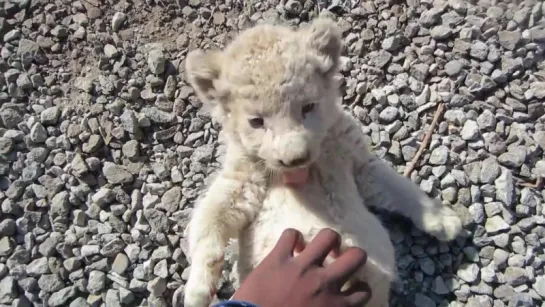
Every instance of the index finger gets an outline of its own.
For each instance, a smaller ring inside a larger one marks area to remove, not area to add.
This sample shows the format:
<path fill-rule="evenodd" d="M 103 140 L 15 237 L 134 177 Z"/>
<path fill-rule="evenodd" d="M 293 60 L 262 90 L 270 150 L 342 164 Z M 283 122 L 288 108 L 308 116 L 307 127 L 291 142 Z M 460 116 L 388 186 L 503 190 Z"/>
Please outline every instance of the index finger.
<path fill-rule="evenodd" d="M 330 281 L 337 284 L 341 286 L 350 279 L 350 278 L 359 268 L 365 264 L 367 260 L 367 256 L 366 252 L 359 248 L 352 247 L 347 250 L 338 257 L 334 262 L 329 265 L 325 267 L 325 273 Z"/>
<path fill-rule="evenodd" d="M 340 234 L 333 230 L 334 229 L 325 228 L 320 230 L 316 236 L 312 240 L 305 248 L 305 249 L 298 257 L 299 261 L 306 266 L 313 264 L 315 265 L 322 266 L 325 259 L 328 255 L 335 251 L 339 249 L 341 243 L 341 239 Z"/>
<path fill-rule="evenodd" d="M 302 250 L 303 246 L 302 234 L 296 229 L 289 228 L 284 230 L 272 251 L 270 252 L 269 256 L 279 259 L 286 259 L 293 256 L 294 249 L 299 251 Z"/>

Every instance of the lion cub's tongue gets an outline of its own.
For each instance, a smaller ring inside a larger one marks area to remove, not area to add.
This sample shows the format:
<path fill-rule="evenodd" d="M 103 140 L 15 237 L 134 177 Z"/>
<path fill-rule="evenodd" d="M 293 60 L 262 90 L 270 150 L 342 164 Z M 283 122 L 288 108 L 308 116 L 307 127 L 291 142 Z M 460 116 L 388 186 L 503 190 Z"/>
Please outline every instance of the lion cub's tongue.
<path fill-rule="evenodd" d="M 282 174 L 282 179 L 284 184 L 291 185 L 301 185 L 305 184 L 308 180 L 309 175 L 309 171 L 308 168 L 302 168 L 298 169 L 285 171 Z"/>

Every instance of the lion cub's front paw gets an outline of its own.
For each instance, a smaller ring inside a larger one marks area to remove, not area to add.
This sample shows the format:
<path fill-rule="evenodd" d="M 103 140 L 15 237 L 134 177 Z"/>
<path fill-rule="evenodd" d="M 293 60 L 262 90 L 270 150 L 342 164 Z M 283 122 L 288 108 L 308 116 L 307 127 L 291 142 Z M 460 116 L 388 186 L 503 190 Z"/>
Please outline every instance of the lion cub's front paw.
<path fill-rule="evenodd" d="M 442 207 L 438 212 L 430 213 L 424 213 L 422 220 L 422 224 L 420 228 L 424 231 L 434 236 L 438 239 L 442 241 L 450 241 L 456 238 L 460 233 L 462 229 L 462 223 L 460 219 L 454 211 L 447 207 Z"/>
<path fill-rule="evenodd" d="M 185 288 L 184 295 L 184 307 L 208 307 L 212 303 L 214 290 L 206 286 L 204 283 L 196 284 L 196 282 L 192 282 L 190 277 Z"/>

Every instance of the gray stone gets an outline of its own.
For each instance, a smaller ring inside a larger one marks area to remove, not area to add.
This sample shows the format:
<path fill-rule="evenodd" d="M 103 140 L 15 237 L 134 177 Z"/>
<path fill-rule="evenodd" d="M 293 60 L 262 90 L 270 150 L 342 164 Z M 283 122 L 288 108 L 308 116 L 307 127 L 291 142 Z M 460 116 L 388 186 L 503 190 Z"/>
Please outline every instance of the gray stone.
<path fill-rule="evenodd" d="M 368 64 L 375 67 L 382 68 L 388 64 L 392 58 L 392 55 L 387 51 L 383 50 L 379 50 L 379 51 L 370 53 L 369 56 Z"/>
<path fill-rule="evenodd" d="M 495 116 L 491 111 L 487 109 L 488 110 L 484 110 L 482 114 L 477 118 L 477 123 L 480 129 L 485 130 L 490 130 L 495 129 L 497 121 Z"/>
<path fill-rule="evenodd" d="M 87 257 L 99 254 L 100 252 L 100 246 L 98 245 L 83 245 L 81 248 L 81 256 L 86 257 Z"/>
<path fill-rule="evenodd" d="M 501 168 L 499 164 L 495 158 L 491 157 L 486 159 L 482 162 L 481 168 L 480 179 L 481 183 L 492 183 L 500 176 L 501 172 Z"/>
<path fill-rule="evenodd" d="M 130 263 L 128 257 L 123 253 L 119 253 L 115 258 L 112 264 L 112 270 L 118 274 L 123 275 L 129 266 Z"/>
<path fill-rule="evenodd" d="M 489 50 L 488 47 L 486 43 L 479 41 L 477 41 L 472 44 L 471 43 L 470 55 L 475 58 L 481 61 L 486 61 Z"/>
<path fill-rule="evenodd" d="M 498 39 L 501 46 L 506 49 L 511 51 L 515 50 L 515 49 L 517 45 L 520 41 L 522 36 L 520 32 L 516 31 L 499 31 L 498 34 Z"/>
<path fill-rule="evenodd" d="M 57 274 L 45 274 L 40 276 L 38 280 L 38 285 L 41 290 L 51 293 L 56 292 L 64 288 L 65 284 L 63 280 L 61 280 Z"/>
<path fill-rule="evenodd" d="M 117 57 L 118 57 L 119 53 L 116 47 L 110 44 L 106 44 L 104 47 L 104 53 L 109 59 L 113 59 Z"/>
<path fill-rule="evenodd" d="M 534 41 L 539 42 L 545 42 L 545 29 L 544 29 L 541 27 L 535 27 L 531 29 L 529 29 L 530 38 Z"/>
<path fill-rule="evenodd" d="M 40 122 L 38 122 L 33 125 L 31 130 L 30 133 L 30 137 L 33 142 L 38 143 L 42 143 L 46 141 L 48 136 L 47 130 L 45 128 Z"/>
<path fill-rule="evenodd" d="M 117 165 L 111 162 L 105 162 L 102 170 L 104 175 L 108 181 L 113 184 L 118 184 L 129 183 L 133 181 L 133 176 L 125 167 Z"/>
<path fill-rule="evenodd" d="M 448 161 L 449 155 L 449 151 L 448 147 L 441 145 L 432 151 L 429 159 L 429 163 L 433 165 L 445 165 Z"/>
<path fill-rule="evenodd" d="M 211 144 L 206 144 L 195 149 L 192 153 L 190 158 L 192 162 L 205 163 L 207 163 L 211 161 L 213 157 L 214 150 L 214 146 Z"/>
<path fill-rule="evenodd" d="M 432 299 L 425 295 L 420 293 L 416 293 L 415 295 L 414 302 L 414 306 L 425 307 L 436 307 L 436 304 Z"/>
<path fill-rule="evenodd" d="M 471 263 L 472 264 L 464 263 L 459 267 L 457 272 L 457 276 L 466 282 L 471 283 L 475 282 L 479 277 L 480 270 L 477 264 Z"/>
<path fill-rule="evenodd" d="M 2 237 L 4 238 L 0 239 L 0 256 L 9 256 L 13 251 L 13 247 L 9 237 Z"/>
<path fill-rule="evenodd" d="M 401 38 L 398 36 L 390 36 L 383 40 L 382 45 L 382 49 L 389 51 L 394 51 L 398 49 L 399 49 L 401 42 Z"/>
<path fill-rule="evenodd" d="M 398 109 L 395 107 L 389 106 L 380 112 L 379 117 L 381 120 L 387 123 L 390 123 L 397 119 L 398 113 Z"/>
<path fill-rule="evenodd" d="M 128 158 L 130 159 L 134 159 L 138 158 L 140 154 L 140 149 L 139 151 L 140 146 L 138 141 L 134 140 L 130 140 L 123 145 L 122 150 L 123 154 Z"/>
<path fill-rule="evenodd" d="M 166 289 L 167 288 L 167 284 L 166 279 L 158 277 L 148 282 L 147 288 L 150 293 L 154 296 L 157 297 L 161 296 Z"/>
<path fill-rule="evenodd" d="M 78 153 L 74 157 L 71 163 L 71 165 L 73 173 L 76 177 L 80 177 L 87 173 L 89 170 L 89 168 L 82 155 Z"/>
<path fill-rule="evenodd" d="M 510 207 L 513 204 L 515 192 L 514 179 L 511 171 L 503 167 L 500 175 L 494 182 L 496 189 L 496 200 L 502 202 L 506 206 Z"/>
<path fill-rule="evenodd" d="M 144 211 L 144 215 L 146 219 L 149 223 L 153 230 L 157 231 L 158 232 L 167 232 L 169 224 L 167 215 L 161 211 L 155 209 L 149 208 L 151 209 L 145 209 Z"/>
<path fill-rule="evenodd" d="M 19 39 L 21 35 L 21 30 L 19 29 L 13 29 L 5 34 L 3 38 L 4 42 L 8 42 Z"/>
<path fill-rule="evenodd" d="M 476 121 L 470 120 L 466 120 L 463 127 L 461 131 L 461 136 L 463 140 L 467 140 L 471 141 L 477 139 L 479 135 L 479 127 Z"/>
<path fill-rule="evenodd" d="M 76 294 L 76 288 L 72 286 L 71 286 L 64 288 L 54 293 L 49 297 L 48 302 L 50 306 L 60 306 L 64 304 L 74 297 Z"/>
<path fill-rule="evenodd" d="M 156 261 L 169 258 L 172 256 L 172 252 L 168 246 L 161 246 L 159 247 L 153 251 L 151 258 L 152 260 L 156 260 Z"/>
<path fill-rule="evenodd" d="M 54 27 L 50 32 L 52 35 L 58 38 L 63 38 L 68 36 L 69 34 L 68 30 L 64 26 L 58 25 Z"/>
<path fill-rule="evenodd" d="M 106 293 L 106 299 L 105 297 L 106 306 L 119 307 L 121 307 L 121 304 L 118 291 L 113 289 L 109 289 Z"/>
<path fill-rule="evenodd" d="M 505 271 L 504 276 L 506 283 L 512 286 L 518 286 L 526 283 L 529 279 L 526 271 L 524 268 L 516 267 L 507 267 Z"/>
<path fill-rule="evenodd" d="M 50 206 L 51 208 L 50 213 L 52 217 L 67 217 L 69 213 L 70 206 L 69 197 L 68 193 L 65 191 L 64 191 L 57 193 L 53 198 Z"/>
<path fill-rule="evenodd" d="M 106 284 L 106 274 L 103 272 L 96 270 L 94 270 L 89 273 L 89 275 L 87 289 L 91 294 L 97 294 L 99 293 L 105 288 Z"/>
<path fill-rule="evenodd" d="M 119 30 L 126 20 L 127 19 L 127 15 L 124 13 L 120 12 L 116 12 L 112 18 L 112 30 L 115 32 L 119 31 Z"/>
<path fill-rule="evenodd" d="M 0 154 L 5 155 L 10 153 L 13 148 L 14 143 L 12 139 L 11 138 L 1 137 L 0 138 Z"/>
<path fill-rule="evenodd" d="M 459 61 L 455 60 L 452 60 L 445 64 L 445 72 L 450 76 L 454 76 L 458 75 L 461 71 L 462 69 L 462 65 Z"/>
<path fill-rule="evenodd" d="M 81 297 L 77 297 L 70 303 L 69 307 L 76 307 L 89 306 L 85 298 Z"/>
<path fill-rule="evenodd" d="M 435 272 L 435 264 L 433 260 L 427 257 L 421 258 L 419 262 L 421 270 L 426 274 L 432 276 Z"/>
<path fill-rule="evenodd" d="M 138 120 L 136 116 L 133 111 L 129 110 L 125 110 L 121 116 L 120 115 L 120 119 L 123 129 L 124 127 L 124 130 L 132 134 L 136 134 L 140 131 L 139 129 Z"/>
<path fill-rule="evenodd" d="M 101 146 L 103 144 L 101 136 L 97 134 L 92 134 L 89 138 L 87 142 L 83 144 L 82 149 L 83 153 L 93 153 L 97 151 Z"/>
<path fill-rule="evenodd" d="M 545 178 L 545 161 L 541 160 L 541 161 L 536 162 L 535 167 L 535 174 L 540 177 Z"/>
<path fill-rule="evenodd" d="M 428 64 L 420 63 L 421 64 L 416 64 L 410 67 L 410 75 L 414 78 L 419 81 L 424 81 L 428 75 L 429 71 L 429 66 Z"/>
<path fill-rule="evenodd" d="M 23 38 L 19 40 L 19 42 L 17 52 L 18 55 L 29 54 L 33 55 L 39 52 L 40 48 L 39 44 L 31 40 L 24 38 Z"/>
<path fill-rule="evenodd" d="M 158 276 L 158 277 L 166 279 L 168 276 L 168 264 L 166 259 L 163 259 L 156 264 L 154 268 L 154 275 Z"/>
<path fill-rule="evenodd" d="M 507 75 L 502 71 L 498 69 L 496 69 L 492 72 L 491 76 L 493 80 L 497 83 L 503 83 L 507 81 Z"/>
<path fill-rule="evenodd" d="M 424 11 L 421 15 L 419 19 L 419 23 L 425 27 L 427 28 L 437 23 L 440 19 L 441 13 L 442 15 L 442 10 L 441 10 L 437 8 L 432 8 Z"/>
<path fill-rule="evenodd" d="M 159 124 L 167 124 L 172 122 L 175 118 L 175 114 L 172 112 L 168 112 L 162 111 L 155 107 L 150 107 L 152 108 L 146 108 L 142 110 L 142 114 L 143 114 L 153 122 Z"/>
<path fill-rule="evenodd" d="M 449 288 L 441 276 L 437 276 L 434 281 L 433 287 L 433 291 L 437 294 L 439 295 L 443 295 L 447 294 L 451 292 Z"/>
<path fill-rule="evenodd" d="M 55 106 L 56 107 L 50 107 L 44 110 L 40 115 L 40 120 L 43 125 L 53 125 L 57 124 L 59 118 L 61 113 L 60 108 Z"/>
<path fill-rule="evenodd" d="M 121 303 L 126 305 L 130 305 L 135 299 L 135 298 L 134 294 L 130 291 L 124 288 L 119 288 L 119 295 Z"/>
<path fill-rule="evenodd" d="M 44 274 L 48 274 L 50 272 L 49 270 L 49 266 L 47 257 L 41 257 L 29 263 L 26 269 L 27 274 L 30 276 L 38 277 Z"/>
<path fill-rule="evenodd" d="M 182 195 L 182 191 L 180 187 L 175 186 L 167 191 L 162 197 L 161 200 L 161 204 L 156 208 L 161 209 L 163 209 L 168 212 L 173 213 L 177 211 L 179 207 L 180 202 Z"/>
<path fill-rule="evenodd" d="M 509 298 L 509 302 L 507 306 L 508 307 L 532 307 L 536 306 L 534 302 L 534 299 L 527 293 L 515 293 Z"/>
<path fill-rule="evenodd" d="M 430 31 L 430 36 L 434 39 L 439 40 L 443 40 L 448 38 L 452 36 L 453 33 L 451 28 L 447 26 L 443 25 L 433 27 Z"/>
<path fill-rule="evenodd" d="M 486 223 L 485 224 L 485 228 L 488 233 L 493 234 L 503 231 L 507 230 L 510 228 L 509 226 L 502 217 L 498 216 L 494 216 L 492 217 L 487 219 Z"/>
<path fill-rule="evenodd" d="M 17 296 L 17 287 L 16 282 L 14 278 L 10 276 L 4 276 L 0 282 L 0 303 L 5 304 L 10 304 Z"/>
<path fill-rule="evenodd" d="M 476 248 L 472 246 L 468 246 L 463 249 L 464 255 L 465 253 L 466 258 L 472 262 L 478 262 L 480 257 L 479 258 L 479 253 Z"/>
<path fill-rule="evenodd" d="M 110 203 L 111 202 L 115 199 L 115 194 L 111 189 L 104 187 L 99 189 L 96 193 L 95 192 L 91 198 L 91 199 L 94 203 L 102 207 L 103 206 Z"/>
<path fill-rule="evenodd" d="M 13 219 L 7 218 L 4 219 L 4 220 L 0 222 L 0 236 L 12 236 L 16 233 L 16 229 L 17 227 L 16 223 Z"/>
<path fill-rule="evenodd" d="M 24 168 L 20 178 L 24 181 L 29 183 L 32 182 L 36 181 L 40 176 L 44 174 L 44 169 L 40 164 L 32 162 Z"/>
<path fill-rule="evenodd" d="M 162 51 L 158 49 L 154 49 L 150 51 L 148 55 L 148 59 L 147 63 L 150 70 L 153 74 L 160 74 L 164 73 L 166 60 L 164 55 Z"/>
<path fill-rule="evenodd" d="M 513 287 L 512 287 L 508 285 L 500 285 L 494 289 L 494 296 L 499 299 L 507 301 L 508 300 L 513 296 L 515 292 L 514 291 Z"/>
<path fill-rule="evenodd" d="M 545 298 L 545 276 L 537 276 L 535 282 L 532 287 L 542 298 Z"/>
<path fill-rule="evenodd" d="M 123 250 L 126 245 L 120 238 L 116 238 L 114 239 L 109 241 L 104 245 L 100 251 L 101 254 L 106 257 L 113 257 L 118 254 Z"/>

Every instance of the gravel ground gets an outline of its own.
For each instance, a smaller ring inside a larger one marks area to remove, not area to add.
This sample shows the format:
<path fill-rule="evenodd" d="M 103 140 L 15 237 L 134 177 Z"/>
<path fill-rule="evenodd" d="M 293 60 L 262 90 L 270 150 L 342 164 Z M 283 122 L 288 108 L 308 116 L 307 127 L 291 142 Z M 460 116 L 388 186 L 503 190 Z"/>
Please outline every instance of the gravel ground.
<path fill-rule="evenodd" d="M 545 306 L 544 250 L 545 236 L 545 208 L 543 188 L 529 186 L 545 173 L 543 155 L 545 148 L 545 4 L 539 1 L 451 0 L 364 1 L 320 0 L 254 1 L 142 0 L 0 0 L 0 106 L 0 306 L 169 306 L 173 291 L 187 279 L 188 267 L 182 234 L 194 201 L 210 174 L 219 167 L 221 128 L 207 117 L 183 76 L 183 60 L 189 49 L 221 47 L 237 32 L 261 21 L 279 21 L 297 25 L 321 13 L 336 17 L 346 39 L 341 81 L 346 105 L 362 123 L 362 129 L 369 134 L 378 155 L 402 170 L 413 158 L 429 128 L 436 108 L 443 103 L 446 109 L 433 134 L 429 144 L 410 177 L 428 193 L 452 204 L 463 220 L 467 236 L 445 245 L 415 229 L 406 219 L 380 213 L 396 246 L 400 280 L 393 288 L 392 306 L 457 306 L 486 307 Z M 219 295 L 225 299 L 233 292 L 227 269 Z"/>

